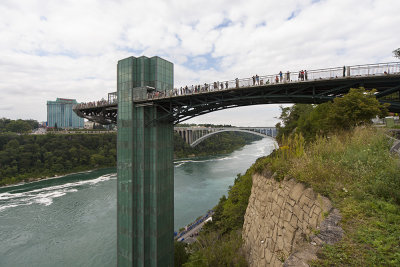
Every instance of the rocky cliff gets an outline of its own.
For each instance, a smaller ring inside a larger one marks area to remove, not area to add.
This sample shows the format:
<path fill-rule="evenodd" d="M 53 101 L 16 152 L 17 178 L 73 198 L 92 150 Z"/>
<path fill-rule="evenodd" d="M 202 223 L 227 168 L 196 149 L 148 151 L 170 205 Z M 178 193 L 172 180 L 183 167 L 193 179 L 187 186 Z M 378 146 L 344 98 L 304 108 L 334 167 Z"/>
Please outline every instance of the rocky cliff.
<path fill-rule="evenodd" d="M 317 194 L 310 188 L 308 188 L 292 179 L 279 182 L 267 175 L 254 174 L 251 194 L 245 216 L 242 235 L 244 242 L 244 249 L 250 266 L 284 266 L 307 266 L 306 262 L 315 257 L 315 253 L 319 245 L 327 242 L 332 243 L 341 238 L 342 234 L 341 228 L 337 226 L 341 216 L 336 209 L 332 212 L 332 205 L 328 199 Z"/>

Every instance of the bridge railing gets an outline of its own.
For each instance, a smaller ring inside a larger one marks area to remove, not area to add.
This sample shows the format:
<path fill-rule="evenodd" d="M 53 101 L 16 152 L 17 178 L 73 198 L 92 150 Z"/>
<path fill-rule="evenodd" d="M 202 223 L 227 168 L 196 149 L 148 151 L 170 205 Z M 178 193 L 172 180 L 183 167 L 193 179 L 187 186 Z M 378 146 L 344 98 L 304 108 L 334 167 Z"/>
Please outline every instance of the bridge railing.
<path fill-rule="evenodd" d="M 176 88 L 170 91 L 162 92 L 157 92 L 148 95 L 148 99 L 155 99 L 178 96 L 197 94 L 207 92 L 220 91 L 224 90 L 244 87 L 261 86 L 284 83 L 294 83 L 319 80 L 326 80 L 342 78 L 347 78 L 363 76 L 387 75 L 400 73 L 400 62 L 390 62 L 388 63 L 383 63 L 347 66 L 321 69 L 311 70 L 303 70 L 296 72 L 284 72 L 270 75 L 256 76 L 248 78 L 238 79 L 226 81 L 218 81 L 195 86 Z"/>
<path fill-rule="evenodd" d="M 344 79 L 353 77 L 368 76 L 376 76 L 383 75 L 400 74 L 400 62 L 391 62 L 387 63 L 383 63 L 347 66 L 312 70 L 303 70 L 296 72 L 285 72 L 269 75 L 263 75 L 256 78 L 256 76 L 248 78 L 230 80 L 221 82 L 217 81 L 188 87 L 188 86 L 177 88 L 167 91 L 157 91 L 147 94 L 147 100 L 175 97 L 212 92 L 217 91 L 229 90 L 237 88 L 269 85 L 285 83 L 295 83 L 319 80 Z M 116 94 L 114 93 L 116 97 L 111 100 L 103 100 L 95 102 L 81 103 L 74 106 L 74 109 L 87 108 L 110 105 L 117 103 Z"/>

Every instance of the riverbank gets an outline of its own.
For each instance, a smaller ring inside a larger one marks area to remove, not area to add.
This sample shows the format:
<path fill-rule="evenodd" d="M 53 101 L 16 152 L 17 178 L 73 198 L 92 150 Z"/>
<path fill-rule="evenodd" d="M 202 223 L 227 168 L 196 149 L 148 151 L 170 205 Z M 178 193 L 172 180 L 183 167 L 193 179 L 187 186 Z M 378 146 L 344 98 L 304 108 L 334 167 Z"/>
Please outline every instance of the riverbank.
<path fill-rule="evenodd" d="M 58 135 L 54 134 L 38 135 L 20 135 L 8 133 L 4 134 L 0 134 L 0 186 L 45 179 L 51 177 L 72 173 L 116 166 L 116 142 L 117 134 L 115 133 L 105 133 L 93 135 L 81 134 L 66 134 Z M 227 154 L 232 152 L 255 140 L 259 140 L 257 136 L 232 133 L 221 133 L 206 140 L 194 148 L 186 144 L 180 137 L 175 135 L 174 140 L 174 153 L 175 159 L 181 159 L 198 157 L 203 156 Z"/>
<path fill-rule="evenodd" d="M 110 168 L 114 168 L 117 166 L 102 166 L 94 168 L 90 167 L 86 168 L 78 168 L 65 172 L 59 173 L 61 172 L 57 172 L 53 174 L 44 176 L 40 176 L 40 175 L 36 177 L 33 175 L 31 177 L 27 178 L 21 178 L 15 177 L 3 179 L 0 183 L 0 188 L 11 186 L 41 181 L 44 180 L 54 179 L 61 178 L 65 176 L 70 175 L 82 173 L 95 171 L 97 170 Z"/>
<path fill-rule="evenodd" d="M 287 181 L 291 179 L 304 184 L 323 196 L 327 197 L 342 216 L 340 224 L 344 232 L 342 240 L 334 244 L 325 245 L 317 251 L 318 259 L 313 260 L 313 266 L 400 266 L 400 249 L 398 245 L 398 238 L 400 234 L 400 198 L 398 193 L 400 189 L 399 170 L 400 162 L 398 156 L 390 153 L 391 143 L 384 132 L 374 128 L 355 128 L 355 130 L 340 132 L 327 138 L 319 138 L 305 147 L 303 142 L 296 137 L 282 145 L 280 149 L 269 156 L 260 158 L 247 171 L 245 175 L 239 176 L 230 190 L 227 198 L 222 198 L 214 209 L 213 222 L 206 225 L 199 238 L 201 244 L 190 247 L 191 254 L 187 266 L 192 266 L 200 260 L 208 262 L 211 266 L 224 265 L 247 266 L 246 255 L 242 247 L 242 228 L 252 186 L 252 175 L 269 173 L 278 183 L 283 180 Z M 265 256 L 262 249 L 270 245 L 271 229 L 258 224 L 251 229 L 247 228 L 247 233 L 251 232 L 254 237 L 262 236 L 261 240 L 252 248 L 260 252 L 260 257 Z M 261 194 L 259 198 L 252 201 L 260 208 L 262 203 L 274 200 L 273 195 Z M 289 255 L 281 253 L 278 246 L 273 252 L 278 264 L 282 264 Z M 287 224 L 284 218 L 278 217 L 275 223 Z M 319 235 L 319 228 L 309 229 L 315 235 Z M 258 183 L 267 183 L 267 178 L 259 178 Z M 303 242 L 311 243 L 307 238 Z M 295 192 L 293 196 L 299 197 Z M 329 215 L 321 213 L 325 217 Z M 262 259 L 254 259 L 258 262 Z"/>
<path fill-rule="evenodd" d="M 57 179 L 65 177 L 71 175 L 81 174 L 88 173 L 104 169 L 115 168 L 115 166 L 113 167 L 107 167 L 91 169 L 77 171 L 73 171 L 69 173 L 65 173 L 51 176 L 41 177 L 30 178 L 23 180 L 19 182 L 9 184 L 1 185 L 0 186 L 1 189 L 14 186 L 24 185 L 28 184 L 42 181 L 47 180 Z"/>

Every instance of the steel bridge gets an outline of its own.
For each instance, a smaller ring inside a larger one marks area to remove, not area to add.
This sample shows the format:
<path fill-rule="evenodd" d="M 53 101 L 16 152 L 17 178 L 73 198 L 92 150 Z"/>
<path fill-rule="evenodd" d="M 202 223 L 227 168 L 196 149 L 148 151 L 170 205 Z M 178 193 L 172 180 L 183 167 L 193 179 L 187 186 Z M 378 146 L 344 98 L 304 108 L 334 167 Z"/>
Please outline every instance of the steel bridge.
<path fill-rule="evenodd" d="M 183 140 L 192 147 L 196 146 L 203 141 L 212 136 L 219 133 L 226 132 L 242 132 L 251 134 L 263 137 L 275 138 L 277 134 L 276 127 L 174 127 L 174 132 L 178 133 Z"/>
<path fill-rule="evenodd" d="M 298 72 L 282 73 L 282 78 L 279 74 L 260 76 L 258 81 L 248 78 L 219 82 L 206 83 L 197 87 L 200 89 L 190 88 L 175 88 L 174 90 L 159 92 L 150 87 L 147 88 L 147 94 L 140 96 L 132 96 L 132 100 L 138 106 L 146 106 L 151 105 L 156 106 L 166 112 L 165 116 L 159 119 L 171 121 L 175 124 L 182 122 L 197 116 L 220 110 L 244 106 L 264 104 L 302 103 L 309 104 L 318 104 L 330 101 L 347 93 L 350 88 L 362 87 L 377 90 L 376 97 L 383 103 L 390 103 L 389 111 L 400 113 L 400 100 L 399 96 L 400 86 L 400 62 L 359 65 L 312 70 L 307 71 L 307 77 L 301 78 Z M 117 123 L 118 105 L 117 92 L 108 93 L 108 99 L 99 101 L 77 104 L 73 110 L 80 116 L 102 124 Z"/>
<path fill-rule="evenodd" d="M 117 149 L 117 266 L 174 266 L 173 224 L 174 218 L 174 206 L 173 125 L 200 115 L 220 110 L 243 106 L 279 103 L 304 103 L 317 104 L 326 102 L 342 96 L 351 88 L 362 87 L 369 89 L 376 89 L 376 96 L 381 102 L 390 104 L 389 111 L 400 112 L 400 62 L 347 66 L 298 72 L 292 72 L 219 82 L 206 83 L 192 87 L 173 88 L 173 64 L 158 57 L 129 57 L 118 62 L 117 71 L 117 92 L 108 94 L 108 100 L 77 104 L 73 109 L 79 116 L 104 124 L 117 123 L 118 128 Z"/>

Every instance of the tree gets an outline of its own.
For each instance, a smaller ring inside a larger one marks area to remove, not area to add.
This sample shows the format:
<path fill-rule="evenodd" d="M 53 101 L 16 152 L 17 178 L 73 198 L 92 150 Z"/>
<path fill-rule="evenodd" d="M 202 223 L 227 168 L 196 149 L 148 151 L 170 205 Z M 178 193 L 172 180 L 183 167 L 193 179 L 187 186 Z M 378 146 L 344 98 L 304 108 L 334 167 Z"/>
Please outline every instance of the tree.
<path fill-rule="evenodd" d="M 298 124 L 300 117 L 305 117 L 309 115 L 312 111 L 314 107 L 310 104 L 294 104 L 293 106 L 289 107 L 285 107 L 285 108 L 281 106 L 281 116 L 278 118 L 281 119 L 284 125 L 283 127 L 279 122 L 276 126 L 278 131 L 277 140 L 281 140 L 282 136 L 288 136 L 294 132 L 298 125 Z"/>
<path fill-rule="evenodd" d="M 394 56 L 400 59 L 400 48 L 399 48 L 395 50 L 394 49 L 393 54 Z"/>
<path fill-rule="evenodd" d="M 349 93 L 339 98 L 335 98 L 330 112 L 328 115 L 328 120 L 332 129 L 348 129 L 355 126 L 363 124 L 370 124 L 372 119 L 377 116 L 384 117 L 388 112 L 387 108 L 389 104 L 382 104 L 375 98 L 375 90 L 369 91 L 362 87 L 358 88 L 351 88 Z"/>
<path fill-rule="evenodd" d="M 179 267 L 181 266 L 188 261 L 189 257 L 189 255 L 186 250 L 186 244 L 182 242 L 174 241 L 174 266 Z"/>
<path fill-rule="evenodd" d="M 0 118 L 0 132 L 2 132 L 6 131 L 6 127 L 8 123 L 9 124 L 11 121 L 10 119 L 4 118 Z"/>
<path fill-rule="evenodd" d="M 298 121 L 298 126 L 296 130 L 297 133 L 301 133 L 304 137 L 307 142 L 315 138 L 316 135 L 324 135 L 330 131 L 331 127 L 327 114 L 329 114 L 331 111 L 333 103 L 331 102 L 327 102 L 322 104 L 317 105 L 310 113 L 300 117 Z"/>
<path fill-rule="evenodd" d="M 26 122 L 31 126 L 31 129 L 35 129 L 39 128 L 39 124 L 37 120 L 30 119 L 28 120 L 23 120 Z"/>
<path fill-rule="evenodd" d="M 7 124 L 6 129 L 7 131 L 12 132 L 21 133 L 25 133 L 31 131 L 32 128 L 31 128 L 30 124 L 22 120 L 18 120 L 14 121 L 11 121 L 11 122 Z"/>
<path fill-rule="evenodd" d="M 368 91 L 362 88 L 352 88 L 345 96 L 335 98 L 333 102 L 329 102 L 317 105 L 318 106 L 296 104 L 289 108 L 282 108 L 282 114 L 280 117 L 283 121 L 285 125 L 283 127 L 277 123 L 278 134 L 277 139 L 281 141 L 282 136 L 289 136 L 295 133 L 301 133 L 307 141 L 312 141 L 316 135 L 324 135 L 339 130 L 346 130 L 358 125 L 371 123 L 373 118 L 377 116 L 382 117 L 387 114 L 387 108 L 389 104 L 381 104 L 375 97 L 375 90 Z"/>

